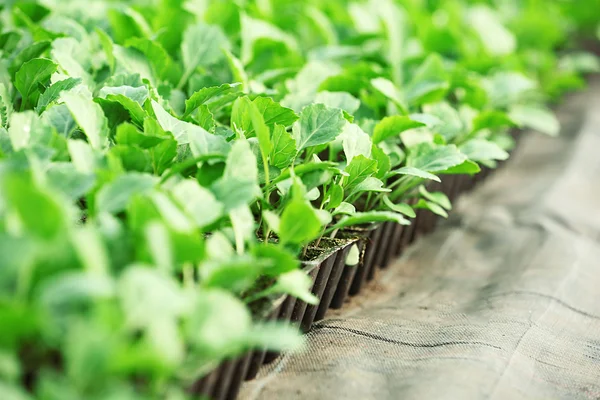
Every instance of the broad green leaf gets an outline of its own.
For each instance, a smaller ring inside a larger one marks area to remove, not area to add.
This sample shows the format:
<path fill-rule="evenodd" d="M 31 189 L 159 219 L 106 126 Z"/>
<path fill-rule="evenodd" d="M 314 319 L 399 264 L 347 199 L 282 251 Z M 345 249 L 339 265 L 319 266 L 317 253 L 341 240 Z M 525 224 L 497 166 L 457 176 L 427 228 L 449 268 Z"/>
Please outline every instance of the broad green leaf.
<path fill-rule="evenodd" d="M 189 143 L 192 154 L 196 157 L 204 155 L 217 155 L 224 156 L 228 153 L 230 146 L 223 137 L 212 134 L 201 127 L 178 119 L 169 114 L 158 102 L 152 101 L 152 107 L 159 123 L 164 130 L 172 133 L 174 137 L 180 145 Z"/>
<path fill-rule="evenodd" d="M 215 98 L 229 92 L 238 87 L 239 87 L 240 83 L 236 83 L 230 84 L 226 83 L 219 86 L 206 87 L 199 90 L 194 93 L 190 98 L 185 101 L 185 112 L 183 116 L 185 118 L 192 114 L 197 108 Z"/>
<path fill-rule="evenodd" d="M 227 49 L 230 45 L 227 38 L 218 26 L 212 26 L 201 23 L 197 23 L 188 27 L 184 33 L 181 45 L 181 51 L 184 67 L 184 71 L 177 88 L 182 88 L 196 69 L 200 66 L 205 67 L 215 63 L 223 57 L 222 48 Z"/>
<path fill-rule="evenodd" d="M 72 200 L 77 200 L 91 190 L 96 181 L 96 177 L 91 174 L 86 174 L 78 171 L 73 163 L 62 162 L 58 163 L 54 163 L 47 169 L 47 178 L 49 186 L 53 187 L 64 194 Z"/>
<path fill-rule="evenodd" d="M 332 213 L 334 215 L 352 215 L 356 213 L 356 209 L 352 204 L 345 202 L 341 202 L 335 209 Z"/>
<path fill-rule="evenodd" d="M 378 179 L 383 179 L 390 170 L 391 168 L 391 160 L 389 156 L 377 145 L 373 145 L 371 150 L 372 158 L 377 161 L 377 171 L 375 175 Z"/>
<path fill-rule="evenodd" d="M 224 207 L 209 190 L 199 185 L 197 181 L 193 180 L 185 180 L 178 183 L 172 190 L 173 197 L 177 200 L 183 209 L 191 218 L 195 222 L 200 229 L 213 223 L 224 215 Z"/>
<path fill-rule="evenodd" d="M 433 202 L 424 200 L 425 199 L 420 199 L 416 205 L 413 207 L 421 209 L 427 209 L 434 213 L 435 214 L 440 216 L 444 218 L 448 218 L 448 214 L 445 209 L 438 204 Z"/>
<path fill-rule="evenodd" d="M 307 202 L 298 198 L 296 198 L 287 204 L 282 214 L 279 229 L 279 237 L 282 244 L 303 245 L 318 237 L 322 229 L 322 225 L 315 209 Z"/>
<path fill-rule="evenodd" d="M 68 149 L 72 163 L 77 171 L 83 174 L 90 175 L 94 174 L 97 167 L 97 158 L 90 144 L 82 140 L 76 140 L 68 139 L 67 144 Z"/>
<path fill-rule="evenodd" d="M 241 51 L 241 60 L 244 65 L 250 64 L 254 56 L 254 44 L 261 39 L 266 39 L 282 43 L 290 50 L 296 50 L 298 46 L 294 37 L 281 30 L 277 27 L 265 21 L 253 18 L 242 12 L 240 19 L 242 44 Z"/>
<path fill-rule="evenodd" d="M 482 5 L 475 5 L 469 10 L 466 17 L 470 26 L 479 36 L 486 50 L 493 56 L 505 56 L 515 52 L 517 45 L 517 41 L 513 33 L 503 26 L 497 13 L 489 7 Z"/>
<path fill-rule="evenodd" d="M 460 164 L 443 171 L 440 171 L 439 174 L 464 174 L 473 175 L 482 171 L 478 164 L 470 160 L 466 160 Z"/>
<path fill-rule="evenodd" d="M 39 116 L 34 111 L 27 111 L 22 113 L 12 113 L 10 120 L 10 125 L 8 131 L 12 147 L 15 151 L 32 146 L 34 144 L 40 144 L 47 145 L 51 137 L 51 130 Z"/>
<path fill-rule="evenodd" d="M 190 307 L 180 287 L 174 279 L 147 265 L 130 265 L 119 278 L 118 289 L 119 297 L 125 314 L 126 326 L 131 329 L 144 329 L 156 323 L 166 323 L 173 322 Z"/>
<path fill-rule="evenodd" d="M 282 106 L 268 97 L 258 96 L 252 102 L 257 109 L 262 115 L 264 119 L 264 123 L 271 129 L 274 129 L 276 124 L 286 127 L 292 125 L 299 118 L 293 110 Z"/>
<path fill-rule="evenodd" d="M 432 173 L 444 171 L 461 164 L 468 158 L 459 151 L 455 145 L 440 146 L 434 147 L 428 144 L 424 144 L 417 147 L 412 150 L 407 160 L 407 166 L 415 168 Z"/>
<path fill-rule="evenodd" d="M 233 80 L 237 82 L 241 85 L 240 90 L 248 93 L 249 83 L 249 78 L 240 59 L 235 56 L 229 50 L 225 49 L 223 51 L 225 55 L 231 72 L 233 77 Z"/>
<path fill-rule="evenodd" d="M 1 186 L 1 199 L 10 206 L 16 217 L 22 226 L 23 233 L 44 239 L 51 239 L 56 237 L 61 233 L 65 233 L 64 229 L 67 227 L 67 218 L 62 199 L 38 188 L 34 186 L 32 181 L 26 175 L 8 174 L 4 174 L 0 182 Z"/>
<path fill-rule="evenodd" d="M 383 202 L 390 210 L 401 213 L 411 218 L 415 218 L 416 217 L 416 213 L 415 212 L 411 206 L 405 203 L 400 203 L 396 204 L 391 201 L 388 196 L 383 196 Z"/>
<path fill-rule="evenodd" d="M 441 192 L 429 192 L 422 184 L 419 188 L 419 193 L 427 200 L 436 204 L 437 204 L 447 210 L 452 210 L 451 202 L 445 194 Z"/>
<path fill-rule="evenodd" d="M 108 123 L 100 105 L 99 105 L 83 94 L 70 92 L 63 92 L 61 97 L 75 120 L 85 134 L 91 146 L 96 149 L 104 148 L 107 144 L 108 132 Z"/>
<path fill-rule="evenodd" d="M 384 187 L 384 183 L 380 180 L 374 177 L 367 177 L 361 182 L 354 186 L 354 187 L 348 196 L 349 197 L 357 193 L 368 192 L 391 192 L 391 189 Z"/>
<path fill-rule="evenodd" d="M 360 212 L 344 217 L 334 225 L 328 229 L 328 231 L 353 226 L 357 226 L 371 223 L 392 221 L 402 225 L 408 225 L 411 223 L 400 214 L 387 211 L 370 211 L 368 212 Z"/>
<path fill-rule="evenodd" d="M 309 304 L 318 304 L 319 300 L 317 297 L 310 292 L 313 283 L 310 277 L 304 272 L 300 270 L 296 270 L 285 273 L 279 276 L 276 283 L 271 291 L 275 293 L 284 293 L 289 294 Z"/>
<path fill-rule="evenodd" d="M 258 184 L 258 176 L 257 161 L 255 156 L 246 140 L 239 140 L 234 142 L 228 155 L 225 169 L 222 177 L 212 185 L 212 189 L 218 200 L 223 203 L 227 212 L 240 206 L 249 204 L 262 194 Z"/>
<path fill-rule="evenodd" d="M 552 136 L 557 136 L 560 132 L 560 123 L 554 114 L 546 108 L 541 106 L 517 105 L 510 108 L 509 113 L 510 118 L 516 122 L 521 126 L 536 130 L 542 133 Z"/>
<path fill-rule="evenodd" d="M 328 209 L 333 209 L 338 207 L 342 202 L 344 198 L 344 191 L 341 186 L 337 184 L 332 184 L 327 193 L 328 198 L 327 199 L 327 203 L 326 205 Z"/>
<path fill-rule="evenodd" d="M 64 70 L 71 78 L 79 78 L 87 87 L 92 88 L 95 84 L 94 79 L 88 71 L 89 49 L 85 49 L 88 54 L 84 53 L 83 45 L 73 38 L 69 37 L 67 38 L 61 38 L 57 39 L 52 42 L 52 52 L 51 50 L 52 59 L 56 61 L 63 71 Z"/>
<path fill-rule="evenodd" d="M 125 210 L 129 201 L 132 196 L 145 193 L 151 190 L 157 184 L 157 179 L 151 175 L 134 172 L 130 172 L 116 178 L 115 180 L 104 185 L 96 194 L 95 205 L 97 213 L 105 212 L 112 213 L 118 213 Z"/>
<path fill-rule="evenodd" d="M 389 116 L 381 120 L 375 127 L 373 134 L 373 142 L 376 144 L 392 137 L 398 137 L 399 134 L 407 130 L 425 126 L 425 124 L 421 122 L 412 120 L 410 117 L 404 116 Z"/>
<path fill-rule="evenodd" d="M 508 152 L 499 147 L 496 143 L 482 139 L 473 139 L 468 141 L 463 145 L 460 146 L 459 150 L 471 160 L 477 162 L 483 162 L 493 160 L 506 160 L 509 156 Z"/>
<path fill-rule="evenodd" d="M 14 85 L 21 94 L 24 105 L 35 104 L 37 100 L 36 96 L 39 92 L 39 87 L 45 87 L 48 83 L 52 74 L 57 70 L 58 65 L 50 60 L 42 58 L 35 58 L 28 61 L 20 67 L 16 74 Z"/>
<path fill-rule="evenodd" d="M 319 91 L 314 100 L 315 103 L 320 103 L 325 105 L 331 108 L 337 108 L 341 109 L 351 115 L 352 115 L 357 111 L 360 106 L 360 100 L 359 100 L 350 94 L 346 92 L 339 92 Z"/>
<path fill-rule="evenodd" d="M 40 57 L 50 46 L 51 42 L 47 40 L 42 41 L 38 41 L 33 43 L 19 51 L 12 60 L 9 67 L 9 71 L 12 75 L 26 63 L 32 59 Z"/>
<path fill-rule="evenodd" d="M 149 93 L 147 88 L 143 86 L 139 87 L 135 87 L 123 85 L 123 86 L 114 87 L 106 86 L 100 89 L 98 96 L 102 98 L 106 98 L 111 95 L 121 95 L 126 97 L 136 102 L 142 107 L 144 103 L 149 96 Z"/>
<path fill-rule="evenodd" d="M 194 311 L 185 325 L 186 337 L 189 338 L 192 349 L 207 358 L 214 357 L 216 362 L 219 362 L 221 357 L 239 354 L 246 346 L 246 341 L 252 326 L 252 319 L 249 311 L 245 305 L 232 294 L 221 289 L 207 289 L 199 292 L 194 302 L 190 305 Z"/>
<path fill-rule="evenodd" d="M 170 56 L 162 46 L 156 41 L 144 38 L 131 37 L 125 42 L 126 46 L 135 48 L 144 54 L 150 63 L 152 67 L 155 77 L 159 80 L 166 80 L 175 85 L 181 73 L 179 66 L 175 64 Z"/>
<path fill-rule="evenodd" d="M 434 102 L 440 100 L 444 97 L 450 86 L 449 81 L 440 56 L 436 54 L 431 54 L 418 69 L 410 82 L 407 86 L 405 94 L 406 101 L 412 105 L 417 105 Z"/>
<path fill-rule="evenodd" d="M 394 83 L 386 78 L 378 77 L 379 78 L 372 79 L 370 83 L 376 90 L 382 94 L 388 99 L 392 101 L 398 108 L 402 114 L 406 114 L 407 107 L 405 98 L 398 88 L 394 84 Z"/>
<path fill-rule="evenodd" d="M 347 162 L 350 162 L 355 156 L 362 155 L 367 158 L 371 157 L 371 152 L 373 145 L 370 136 L 366 133 L 356 124 L 347 123 L 339 137 L 342 141 L 342 145 Z"/>
<path fill-rule="evenodd" d="M 226 290 L 233 293 L 240 293 L 250 288 L 255 282 L 259 276 L 264 266 L 260 261 L 248 256 L 243 256 L 235 258 L 221 261 L 211 261 L 204 263 L 200 269 L 202 286 L 209 288 L 218 288 Z"/>
<path fill-rule="evenodd" d="M 402 167 L 398 169 L 391 171 L 390 175 L 407 175 L 435 181 L 440 182 L 440 178 L 435 175 L 423 170 L 413 167 L 405 166 L 407 167 Z"/>
<path fill-rule="evenodd" d="M 483 129 L 490 129 L 492 130 L 502 128 L 507 128 L 515 126 L 515 122 L 504 112 L 495 110 L 487 110 L 480 113 L 473 121 L 473 132 L 477 132 Z"/>
<path fill-rule="evenodd" d="M 81 79 L 77 78 L 66 78 L 68 79 L 61 80 L 53 84 L 45 90 L 45 92 L 41 95 L 39 99 L 36 107 L 36 111 L 40 114 L 44 112 L 48 105 L 58 100 L 61 95 L 62 91 L 68 91 L 76 86 L 81 83 Z"/>
<path fill-rule="evenodd" d="M 158 191 L 154 191 L 148 194 L 153 204 L 161 216 L 164 223 L 177 232 L 181 234 L 191 234 L 195 229 L 193 221 L 167 194 Z"/>
<path fill-rule="evenodd" d="M 368 177 L 372 176 L 377 171 L 377 161 L 367 158 L 361 154 L 352 159 L 352 161 L 346 166 L 345 171 L 348 175 L 344 180 L 343 187 L 346 193 L 352 192 L 356 185 L 364 181 Z"/>
<path fill-rule="evenodd" d="M 328 143 L 335 139 L 342 131 L 346 122 L 340 109 L 329 108 L 321 104 L 315 104 L 306 107 L 303 109 L 299 120 L 294 123 L 293 128 L 293 136 L 296 142 L 297 149 L 299 152 L 309 147 Z"/>
<path fill-rule="evenodd" d="M 296 143 L 291 134 L 287 132 L 284 126 L 275 123 L 273 130 L 271 139 L 272 145 L 272 149 L 270 155 L 270 159 L 271 165 L 281 169 L 288 167 L 294 159 L 297 152 L 296 147 Z"/>

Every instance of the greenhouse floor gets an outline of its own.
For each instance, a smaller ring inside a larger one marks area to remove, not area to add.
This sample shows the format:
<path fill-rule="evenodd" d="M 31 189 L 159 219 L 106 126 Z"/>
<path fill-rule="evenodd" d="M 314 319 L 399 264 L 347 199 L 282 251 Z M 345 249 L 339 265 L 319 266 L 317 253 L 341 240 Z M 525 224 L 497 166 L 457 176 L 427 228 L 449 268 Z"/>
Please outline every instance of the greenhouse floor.
<path fill-rule="evenodd" d="M 473 192 L 460 200 L 450 219 L 432 235 L 422 238 L 394 265 L 380 273 L 375 290 L 361 303 L 352 305 L 343 313 L 317 323 L 308 335 L 308 344 L 304 352 L 283 356 L 263 369 L 255 380 L 246 383 L 242 390 L 241 399 L 536 399 L 600 399 L 600 79 L 594 79 L 588 90 L 568 98 L 558 111 L 564 129 L 559 139 L 526 132 L 512 159 Z"/>

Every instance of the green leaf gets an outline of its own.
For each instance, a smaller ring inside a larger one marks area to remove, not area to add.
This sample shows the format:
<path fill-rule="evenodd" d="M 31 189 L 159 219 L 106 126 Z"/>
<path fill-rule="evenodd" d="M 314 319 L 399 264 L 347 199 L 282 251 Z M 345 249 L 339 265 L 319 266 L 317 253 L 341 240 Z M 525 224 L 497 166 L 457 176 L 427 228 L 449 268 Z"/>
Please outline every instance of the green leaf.
<path fill-rule="evenodd" d="M 402 94 L 399 89 L 395 86 L 393 82 L 385 78 L 379 77 L 370 81 L 371 85 L 379 92 L 394 103 L 402 114 L 406 114 L 407 106 L 404 98 Z"/>
<path fill-rule="evenodd" d="M 297 152 L 296 147 L 296 143 L 291 134 L 287 132 L 284 126 L 275 124 L 273 129 L 272 138 L 272 149 L 270 155 L 271 165 L 281 169 L 288 167 L 294 159 Z"/>
<path fill-rule="evenodd" d="M 125 42 L 126 46 L 135 48 L 144 54 L 151 64 L 155 77 L 160 80 L 166 80 L 175 85 L 181 73 L 179 66 L 175 64 L 170 56 L 162 46 L 156 41 L 144 38 L 131 37 Z"/>
<path fill-rule="evenodd" d="M 346 123 L 341 110 L 326 107 L 322 104 L 314 104 L 304 108 L 298 121 L 293 124 L 293 136 L 296 142 L 297 149 L 299 152 L 309 147 L 328 143 L 335 139 L 342 131 Z"/>
<path fill-rule="evenodd" d="M 9 71 L 13 77 L 15 73 L 22 65 L 31 60 L 40 57 L 50 46 L 51 42 L 46 40 L 42 41 L 35 42 L 24 48 L 13 58 L 9 67 Z"/>
<path fill-rule="evenodd" d="M 247 92 L 249 85 L 249 78 L 240 59 L 235 56 L 229 50 L 225 49 L 223 51 L 225 55 L 231 72 L 233 77 L 233 80 L 241 84 L 240 90 Z"/>
<path fill-rule="evenodd" d="M 276 276 L 298 269 L 300 266 L 300 262 L 293 253 L 287 250 L 282 246 L 276 245 L 269 243 L 261 243 L 252 247 L 252 254 L 256 257 L 270 262 L 268 266 L 263 269 L 262 273 L 268 276 Z"/>
<path fill-rule="evenodd" d="M 377 172 L 374 176 L 382 180 L 391 169 L 391 160 L 389 156 L 377 145 L 373 145 L 371 150 L 372 158 L 377 161 Z"/>
<path fill-rule="evenodd" d="M 428 144 L 424 144 L 416 147 L 411 152 L 407 160 L 407 166 L 416 168 L 430 173 L 440 172 L 459 165 L 466 161 L 467 157 L 459 151 L 455 145 L 440 146 L 434 147 Z"/>
<path fill-rule="evenodd" d="M 515 126 L 515 122 L 504 112 L 495 110 L 486 110 L 477 115 L 477 117 L 473 121 L 473 132 L 477 132 L 483 129 L 492 129 L 507 128 Z"/>
<path fill-rule="evenodd" d="M 352 190 L 348 196 L 349 197 L 357 193 L 368 192 L 391 192 L 391 189 L 384 187 L 384 183 L 380 180 L 374 177 L 368 177 L 356 185 Z"/>
<path fill-rule="evenodd" d="M 224 215 L 224 206 L 215 198 L 214 194 L 207 189 L 199 185 L 197 181 L 188 179 L 180 182 L 172 189 L 173 196 L 179 203 L 183 209 L 191 218 L 200 229 L 211 224 L 216 221 Z"/>
<path fill-rule="evenodd" d="M 210 288 L 218 288 L 225 289 L 234 293 L 239 293 L 251 287 L 259 276 L 264 266 L 265 261 L 246 256 L 242 256 L 227 260 L 207 262 L 203 264 L 200 270 L 202 286 Z"/>
<path fill-rule="evenodd" d="M 250 313 L 246 306 L 232 294 L 220 289 L 206 289 L 199 292 L 195 300 L 190 306 L 193 312 L 185 326 L 186 337 L 189 338 L 192 349 L 196 352 L 203 355 L 203 358 L 213 358 L 217 362 L 228 355 L 236 355 L 246 348 L 246 342 L 252 326 L 252 321 Z"/>
<path fill-rule="evenodd" d="M 287 204 L 282 214 L 279 229 L 279 236 L 282 244 L 302 245 L 308 243 L 314 239 L 316 239 L 321 232 L 322 226 L 321 222 L 314 208 L 307 202 L 300 198 L 296 198 Z"/>
<path fill-rule="evenodd" d="M 355 156 L 362 155 L 367 158 L 371 157 L 371 152 L 373 145 L 370 136 L 366 133 L 356 124 L 347 123 L 344 128 L 344 129 L 339 137 L 342 141 L 342 145 L 347 162 L 350 162 Z"/>
<path fill-rule="evenodd" d="M 224 55 L 221 49 L 228 49 L 230 45 L 226 36 L 218 26 L 210 26 L 202 23 L 198 23 L 188 27 L 184 33 L 181 45 L 181 51 L 184 67 L 184 71 L 177 87 L 182 88 L 196 69 L 200 66 L 206 67 L 220 60 Z"/>
<path fill-rule="evenodd" d="M 317 93 L 313 103 L 320 103 L 325 105 L 331 108 L 337 108 L 341 109 L 351 115 L 352 115 L 357 111 L 360 106 L 360 100 L 359 100 L 350 94 L 346 92 L 337 92 L 321 91 Z"/>
<path fill-rule="evenodd" d="M 471 160 L 477 162 L 484 162 L 492 160 L 508 160 L 509 154 L 495 143 L 484 139 L 473 139 L 460 146 L 460 151 L 464 154 Z"/>
<path fill-rule="evenodd" d="M 196 157 L 207 155 L 215 155 L 224 156 L 228 153 L 230 146 L 224 138 L 210 133 L 201 127 L 178 119 L 169 114 L 161 105 L 152 100 L 151 104 L 158 121 L 162 128 L 166 131 L 170 131 L 180 145 L 189 143 L 192 154 Z"/>
<path fill-rule="evenodd" d="M 447 218 L 448 214 L 444 208 L 437 204 L 433 202 L 424 200 L 425 199 L 420 199 L 416 205 L 413 207 L 420 209 L 427 209 L 434 213 L 434 214 L 444 217 L 442 218 Z"/>
<path fill-rule="evenodd" d="M 237 140 L 232 146 L 227 158 L 225 170 L 222 177 L 214 183 L 211 187 L 218 200 L 223 203 L 227 212 L 240 206 L 249 204 L 262 194 L 258 182 L 258 171 L 256 158 L 250 147 L 249 143 L 245 140 Z"/>
<path fill-rule="evenodd" d="M 145 101 L 149 97 L 149 93 L 147 88 L 143 86 L 135 87 L 124 85 L 122 86 L 114 87 L 106 86 L 102 87 L 99 92 L 98 97 L 105 98 L 111 95 L 121 95 L 134 101 L 143 107 Z"/>
<path fill-rule="evenodd" d="M 550 136 L 558 136 L 560 129 L 560 123 L 553 112 L 541 106 L 515 105 L 510 108 L 509 113 L 510 118 L 521 126 L 536 130 Z"/>
<path fill-rule="evenodd" d="M 94 185 L 97 178 L 93 175 L 79 172 L 72 163 L 63 162 L 59 163 L 53 163 L 47 170 L 48 185 L 60 191 L 72 200 L 77 200 L 89 191 Z"/>
<path fill-rule="evenodd" d="M 473 175 L 482 171 L 478 164 L 470 160 L 465 160 L 464 162 L 458 165 L 439 172 L 439 174 L 464 174 Z"/>
<path fill-rule="evenodd" d="M 367 158 L 362 155 L 358 155 L 352 159 L 352 161 L 346 166 L 345 171 L 348 175 L 348 176 L 344 178 L 343 189 L 348 193 L 352 192 L 356 185 L 364 181 L 368 177 L 372 176 L 377 171 L 377 161 Z"/>
<path fill-rule="evenodd" d="M 484 5 L 477 5 L 472 7 L 467 14 L 467 18 L 470 26 L 479 36 L 486 50 L 493 56 L 505 56 L 514 53 L 517 48 L 517 41 L 513 33 L 503 26 L 496 11 Z"/>
<path fill-rule="evenodd" d="M 415 218 L 416 217 L 416 213 L 415 212 L 411 206 L 405 203 L 401 203 L 397 204 L 393 203 L 387 196 L 383 196 L 383 203 L 391 210 L 405 215 L 411 218 Z"/>
<path fill-rule="evenodd" d="M 262 115 L 264 119 L 264 122 L 270 129 L 274 129 L 276 124 L 286 127 L 292 125 L 299 118 L 293 110 L 282 106 L 268 97 L 258 96 L 253 100 L 253 104 Z"/>
<path fill-rule="evenodd" d="M 37 104 L 36 108 L 36 112 L 39 114 L 43 113 L 47 106 L 54 102 L 58 100 L 60 96 L 63 91 L 68 91 L 76 86 L 81 83 L 81 79 L 77 78 L 66 78 L 68 79 L 61 80 L 53 84 L 48 88 L 45 91 L 40 97 Z"/>
<path fill-rule="evenodd" d="M 118 213 L 124 210 L 127 206 L 131 197 L 138 194 L 142 194 L 150 191 L 157 184 L 157 179 L 151 175 L 134 172 L 129 172 L 118 177 L 114 180 L 104 185 L 96 194 L 95 205 L 97 213 L 105 212 L 112 213 Z"/>
<path fill-rule="evenodd" d="M 426 58 L 422 65 L 417 70 L 407 87 L 405 96 L 408 103 L 412 105 L 418 105 L 438 101 L 444 98 L 450 86 L 447 74 L 444 68 L 442 60 L 440 56 L 436 54 L 432 54 Z"/>
<path fill-rule="evenodd" d="M 445 194 L 441 192 L 429 192 L 422 184 L 419 188 L 419 192 L 425 199 L 437 204 L 447 210 L 452 210 L 451 202 Z"/>
<path fill-rule="evenodd" d="M 242 38 L 241 55 L 241 60 L 244 65 L 250 64 L 254 56 L 254 45 L 260 38 L 282 43 L 290 50 L 296 50 L 298 46 L 294 37 L 281 30 L 277 27 L 265 21 L 253 18 L 242 12 L 240 20 L 241 26 L 240 38 Z"/>
<path fill-rule="evenodd" d="M 21 94 L 23 103 L 22 108 L 23 108 L 32 103 L 35 104 L 38 99 L 34 97 L 39 93 L 39 88 L 47 85 L 52 74 L 57 71 L 58 65 L 50 60 L 42 58 L 35 58 L 28 61 L 20 67 L 16 74 L 14 85 Z"/>
<path fill-rule="evenodd" d="M 31 181 L 27 176 L 13 174 L 3 176 L 0 182 L 2 190 L 1 197 L 5 204 L 9 205 L 21 224 L 24 232 L 44 239 L 51 239 L 63 232 L 67 225 L 67 215 L 61 204 L 61 199 L 35 187 Z"/>
<path fill-rule="evenodd" d="M 381 120 L 375 127 L 373 134 L 373 142 L 376 144 L 392 137 L 398 137 L 399 134 L 407 130 L 425 126 L 425 124 L 421 122 L 412 120 L 410 117 L 404 116 L 389 116 Z"/>
<path fill-rule="evenodd" d="M 368 212 L 361 212 L 348 216 L 343 217 L 340 221 L 327 230 L 330 231 L 347 227 L 379 222 L 389 222 L 387 221 L 395 222 L 402 225 L 408 225 L 411 223 L 400 214 L 386 211 L 370 211 Z"/>
<path fill-rule="evenodd" d="M 270 291 L 274 293 L 285 293 L 295 297 L 309 304 L 318 304 L 319 300 L 317 297 L 310 292 L 313 283 L 310 277 L 304 272 L 300 270 L 296 270 L 285 273 L 279 276 L 275 285 Z"/>
<path fill-rule="evenodd" d="M 271 137 L 269 129 L 265 123 L 263 116 L 253 103 L 249 103 L 248 110 L 253 127 L 257 137 L 264 167 L 265 173 L 265 182 L 268 184 L 270 180 L 269 177 L 269 171 L 268 162 L 269 156 L 273 148 L 271 141 Z"/>
<path fill-rule="evenodd" d="M 206 87 L 199 90 L 194 93 L 190 98 L 185 101 L 185 110 L 183 118 L 190 116 L 197 108 L 204 104 L 208 103 L 212 99 L 223 95 L 227 93 L 240 86 L 240 83 L 234 83 L 230 84 L 226 83 L 219 86 Z"/>
<path fill-rule="evenodd" d="M 414 167 L 410 167 L 402 167 L 393 171 L 391 171 L 390 175 L 407 175 L 435 181 L 440 182 L 440 178 L 426 171 Z"/>
<path fill-rule="evenodd" d="M 101 107 L 83 94 L 71 92 L 63 92 L 61 97 L 68 108 L 74 119 L 84 132 L 92 148 L 99 149 L 103 148 L 107 145 L 108 131 L 108 123 Z"/>

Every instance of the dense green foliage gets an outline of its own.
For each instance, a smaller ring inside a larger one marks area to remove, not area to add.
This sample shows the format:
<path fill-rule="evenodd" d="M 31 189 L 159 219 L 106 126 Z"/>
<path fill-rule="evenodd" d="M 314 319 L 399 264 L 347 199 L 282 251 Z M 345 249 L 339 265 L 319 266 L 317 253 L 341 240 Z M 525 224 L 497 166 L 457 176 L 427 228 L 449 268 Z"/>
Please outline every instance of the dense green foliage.
<path fill-rule="evenodd" d="M 138 399 L 184 399 L 184 387 L 225 359 L 257 346 L 291 350 L 302 342 L 292 328 L 254 320 L 246 302 L 287 292 L 310 302 L 309 280 L 299 268 L 304 248 L 325 235 L 334 237 L 346 227 L 389 220 L 408 225 L 416 206 L 445 216 L 451 206 L 444 194 L 428 192 L 425 185 L 449 174 L 473 174 L 506 158 L 513 144 L 509 129 L 527 126 L 555 136 L 560 126 L 546 105 L 564 92 L 583 86 L 582 74 L 599 70 L 595 56 L 577 50 L 577 39 L 596 34 L 600 0 L 560 1 L 532 0 L 478 1 L 456 0 L 304 1 L 276 0 L 236 1 L 182 0 L 126 1 L 73 0 L 7 1 L 0 13 L 0 396 L 3 400 Z"/>

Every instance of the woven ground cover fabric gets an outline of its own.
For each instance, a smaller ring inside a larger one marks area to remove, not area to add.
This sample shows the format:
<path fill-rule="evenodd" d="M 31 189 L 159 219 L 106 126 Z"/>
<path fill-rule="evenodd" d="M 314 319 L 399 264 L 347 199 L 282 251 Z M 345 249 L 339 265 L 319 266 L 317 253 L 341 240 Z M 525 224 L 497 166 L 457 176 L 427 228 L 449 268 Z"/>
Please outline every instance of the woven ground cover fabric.
<path fill-rule="evenodd" d="M 241 392 L 240 399 L 570 399 L 600 399 L 600 80 L 591 81 L 589 90 L 571 97 L 558 110 L 564 130 L 558 139 L 533 134 L 525 136 L 514 158 L 473 193 L 461 199 L 450 220 L 431 235 L 421 239 L 401 259 L 378 277 L 380 295 L 347 313 L 317 323 L 309 334 L 307 348 L 301 353 L 283 356 L 262 370 L 256 380 L 247 383 Z"/>

